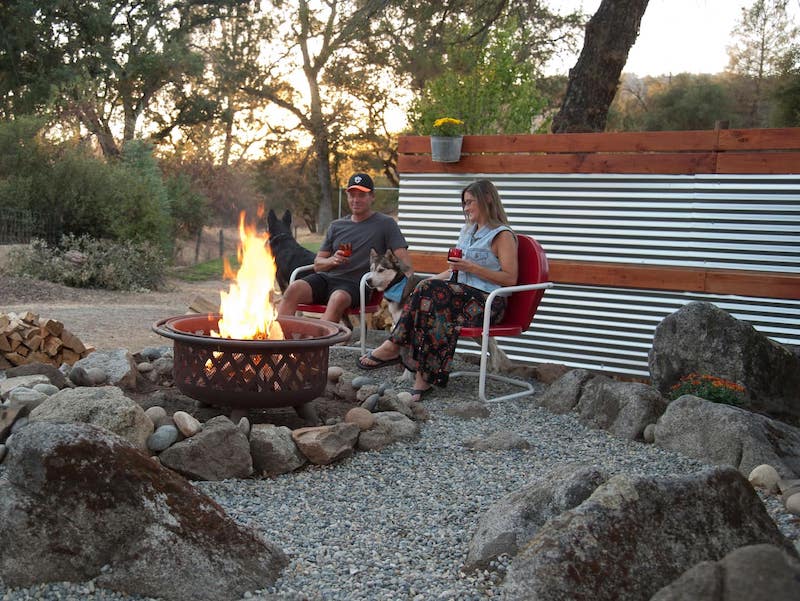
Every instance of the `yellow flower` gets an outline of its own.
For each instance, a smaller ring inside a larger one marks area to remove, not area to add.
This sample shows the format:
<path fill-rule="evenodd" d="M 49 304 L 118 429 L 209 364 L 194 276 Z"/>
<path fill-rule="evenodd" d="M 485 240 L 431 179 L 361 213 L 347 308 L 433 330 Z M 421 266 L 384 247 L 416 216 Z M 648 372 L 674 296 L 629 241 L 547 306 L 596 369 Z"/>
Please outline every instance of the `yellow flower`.
<path fill-rule="evenodd" d="M 462 127 L 464 123 L 463 121 L 455 118 L 446 117 L 435 120 L 433 124 L 433 135 L 444 136 L 455 136 L 462 135 L 463 132 Z"/>

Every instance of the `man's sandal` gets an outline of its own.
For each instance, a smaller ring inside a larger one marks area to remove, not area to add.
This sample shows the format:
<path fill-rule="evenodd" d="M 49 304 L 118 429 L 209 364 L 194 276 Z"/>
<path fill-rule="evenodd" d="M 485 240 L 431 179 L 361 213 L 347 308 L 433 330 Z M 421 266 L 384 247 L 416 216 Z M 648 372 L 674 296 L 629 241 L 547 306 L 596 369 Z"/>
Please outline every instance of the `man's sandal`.
<path fill-rule="evenodd" d="M 356 362 L 359 368 L 365 370 L 372 370 L 398 364 L 401 360 L 399 356 L 384 360 L 374 356 L 372 352 L 369 352 L 366 356 L 358 358 Z M 364 359 L 375 363 L 373 364 L 365 363 Z"/>

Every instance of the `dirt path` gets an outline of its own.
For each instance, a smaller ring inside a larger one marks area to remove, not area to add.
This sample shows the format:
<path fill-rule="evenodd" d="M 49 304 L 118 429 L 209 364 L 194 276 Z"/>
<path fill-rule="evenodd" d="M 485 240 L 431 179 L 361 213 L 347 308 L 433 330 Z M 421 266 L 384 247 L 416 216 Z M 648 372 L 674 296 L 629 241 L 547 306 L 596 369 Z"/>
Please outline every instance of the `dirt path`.
<path fill-rule="evenodd" d="M 220 280 L 192 283 L 175 280 L 169 281 L 167 291 L 136 293 L 76 289 L 41 281 L 9 277 L 0 275 L 0 313 L 32 311 L 40 316 L 59 320 L 86 345 L 101 349 L 127 348 L 130 352 L 136 352 L 148 346 L 164 346 L 172 343 L 151 331 L 152 324 L 163 318 L 186 313 L 193 300 L 199 295 L 211 301 L 219 301 L 219 291 L 228 287 Z"/>

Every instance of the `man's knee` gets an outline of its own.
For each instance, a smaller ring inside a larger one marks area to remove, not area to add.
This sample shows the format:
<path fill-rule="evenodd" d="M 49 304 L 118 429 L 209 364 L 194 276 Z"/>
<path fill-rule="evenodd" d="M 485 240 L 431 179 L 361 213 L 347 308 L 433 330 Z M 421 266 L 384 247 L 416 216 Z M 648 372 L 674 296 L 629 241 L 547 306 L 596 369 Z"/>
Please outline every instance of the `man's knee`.
<path fill-rule="evenodd" d="M 308 283 L 301 280 L 297 280 L 288 286 L 284 292 L 279 307 L 279 312 L 293 312 L 297 304 L 304 303 L 310 303 L 312 299 L 312 290 Z"/>
<path fill-rule="evenodd" d="M 341 289 L 333 290 L 328 302 L 329 306 L 334 305 L 338 307 L 341 307 L 342 311 L 350 307 L 353 299 L 349 293 Z"/>
<path fill-rule="evenodd" d="M 352 301 L 350 294 L 342 290 L 335 290 L 329 297 L 325 314 L 326 318 L 337 322 L 351 305 Z"/>

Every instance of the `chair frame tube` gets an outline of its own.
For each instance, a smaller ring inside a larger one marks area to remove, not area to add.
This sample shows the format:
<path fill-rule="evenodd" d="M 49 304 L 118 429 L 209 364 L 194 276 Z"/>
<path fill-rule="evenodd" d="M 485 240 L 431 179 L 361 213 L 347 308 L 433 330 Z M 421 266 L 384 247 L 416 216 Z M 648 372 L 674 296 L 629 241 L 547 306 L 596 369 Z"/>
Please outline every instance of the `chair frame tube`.
<path fill-rule="evenodd" d="M 366 296 L 367 280 L 370 273 L 368 272 L 361 277 L 359 284 L 360 296 L 360 347 L 350 346 L 342 346 L 341 348 L 352 350 L 360 350 L 362 355 L 366 354 Z M 300 273 L 313 270 L 313 264 L 298 267 L 291 272 L 289 283 L 293 283 Z"/>
<path fill-rule="evenodd" d="M 519 292 L 552 288 L 554 284 L 550 282 L 531 284 L 524 284 L 499 288 L 491 292 L 486 299 L 482 329 L 481 356 L 479 371 L 469 370 L 462 370 L 451 373 L 449 377 L 474 376 L 479 376 L 479 399 L 485 403 L 493 403 L 529 395 L 533 393 L 533 387 L 530 383 L 520 379 L 488 373 L 488 346 L 491 336 L 490 332 L 491 324 L 491 313 L 490 308 L 496 296 L 508 296 L 514 293 Z M 488 377 L 493 379 L 521 387 L 522 391 L 490 398 L 486 398 L 486 383 Z"/>

